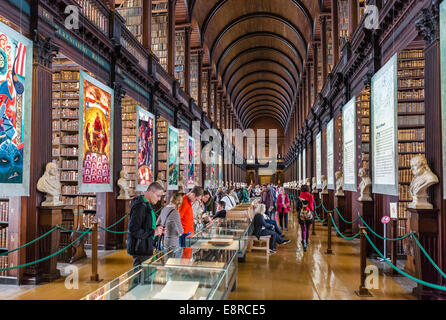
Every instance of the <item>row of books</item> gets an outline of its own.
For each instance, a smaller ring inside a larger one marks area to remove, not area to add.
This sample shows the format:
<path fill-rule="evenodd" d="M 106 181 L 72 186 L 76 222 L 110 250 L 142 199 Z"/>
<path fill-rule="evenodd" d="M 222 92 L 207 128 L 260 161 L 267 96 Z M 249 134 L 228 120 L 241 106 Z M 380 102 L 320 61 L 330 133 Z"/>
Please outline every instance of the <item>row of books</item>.
<path fill-rule="evenodd" d="M 423 50 L 412 49 L 410 50 L 405 50 L 398 54 L 398 58 L 403 59 L 413 59 L 424 58 L 424 54 Z"/>
<path fill-rule="evenodd" d="M 402 116 L 398 117 L 398 124 L 400 127 L 407 126 L 424 126 L 425 122 L 425 118 L 424 115 L 405 115 L 407 116 Z"/>
<path fill-rule="evenodd" d="M 72 147 L 74 148 L 62 148 L 59 156 L 78 156 L 78 148 L 76 147 Z"/>
<path fill-rule="evenodd" d="M 398 130 L 398 139 L 399 141 L 410 140 L 424 140 L 425 138 L 425 130 L 422 128 L 418 128 L 420 129 L 402 129 Z"/>
<path fill-rule="evenodd" d="M 81 196 L 73 197 L 65 197 L 61 197 L 62 202 L 63 200 L 64 205 L 72 205 L 70 206 L 77 205 L 82 205 L 87 210 L 96 210 L 96 198 L 94 197 Z"/>
<path fill-rule="evenodd" d="M 404 100 L 417 99 L 424 99 L 425 95 L 425 90 L 423 89 L 412 89 L 414 90 L 402 91 L 398 91 L 398 99 Z"/>
<path fill-rule="evenodd" d="M 63 108 L 56 108 L 52 110 L 52 115 L 53 119 L 56 119 L 62 117 L 62 118 L 67 117 L 74 118 L 78 118 L 79 114 L 78 115 L 78 110 L 69 109 Z"/>
<path fill-rule="evenodd" d="M 398 208 L 398 218 L 407 219 L 408 215 L 407 214 L 407 210 L 409 202 L 398 202 L 397 206 Z"/>
<path fill-rule="evenodd" d="M 64 171 L 60 172 L 60 179 L 63 181 L 77 181 L 78 179 L 78 172 L 76 171 Z"/>
<path fill-rule="evenodd" d="M 137 152 L 136 143 L 136 110 L 137 102 L 132 99 L 126 97 L 122 100 L 123 110 L 122 117 L 123 115 L 122 128 L 123 126 L 122 147 L 122 157 L 123 169 L 129 174 L 129 178 L 131 181 L 135 179 L 136 169 L 136 161 L 137 157 L 136 152 Z M 134 190 L 135 186 L 133 182 L 129 182 L 130 192 L 131 195 L 134 194 Z"/>
<path fill-rule="evenodd" d="M 402 183 L 409 183 L 411 182 L 413 178 L 413 174 L 411 170 L 409 169 L 401 169 L 403 170 L 399 170 L 399 182 Z"/>
<path fill-rule="evenodd" d="M 423 60 L 413 60 L 409 61 L 400 61 L 399 64 L 399 68 L 424 68 L 425 64 L 425 61 Z"/>
<path fill-rule="evenodd" d="M 64 70 L 62 71 L 53 73 L 53 81 L 59 81 L 76 80 L 80 80 L 80 73 L 77 71 L 72 71 Z"/>
<path fill-rule="evenodd" d="M 136 151 L 136 143 L 129 143 L 123 142 L 122 145 L 122 150 L 127 151 Z"/>
<path fill-rule="evenodd" d="M 398 112 L 401 113 L 421 113 L 425 111 L 425 107 L 424 102 L 410 102 L 406 103 L 398 103 Z"/>
<path fill-rule="evenodd" d="M 55 107 L 61 107 L 74 108 L 78 109 L 79 107 L 79 101 L 74 99 L 67 99 L 63 100 L 53 100 L 52 106 Z"/>
<path fill-rule="evenodd" d="M 0 204 L 0 222 L 8 222 L 9 220 L 9 202 L 7 201 L 1 201 Z"/>
<path fill-rule="evenodd" d="M 9 243 L 8 236 L 8 227 L 0 227 L 0 248 L 8 248 Z"/>
<path fill-rule="evenodd" d="M 419 78 L 421 79 L 402 79 L 398 80 L 398 84 L 400 88 L 417 87 L 424 87 L 424 78 Z"/>
<path fill-rule="evenodd" d="M 410 142 L 406 143 L 398 143 L 398 151 L 399 153 L 412 152 L 416 152 L 421 153 L 425 152 L 425 143 L 423 142 Z"/>
<path fill-rule="evenodd" d="M 77 144 L 78 142 L 78 135 L 66 135 L 62 137 L 62 143 L 71 144 Z"/>
<path fill-rule="evenodd" d="M 77 91 L 54 91 L 52 95 L 53 99 L 69 99 L 78 98 L 79 96 L 79 92 Z"/>
<path fill-rule="evenodd" d="M 398 72 L 398 76 L 399 78 L 410 77 L 424 77 L 424 69 L 422 68 L 418 69 L 407 69 L 399 70 Z"/>
<path fill-rule="evenodd" d="M 412 198 L 409 191 L 410 187 L 409 185 L 399 185 L 399 200 L 402 201 L 412 201 Z"/>
<path fill-rule="evenodd" d="M 52 122 L 52 128 L 54 131 L 59 130 L 78 130 L 78 126 L 79 124 L 78 120 L 67 120 L 57 121 L 57 120 Z"/>
<path fill-rule="evenodd" d="M 78 167 L 78 161 L 76 160 L 63 160 L 62 159 L 60 168 L 67 169 L 75 169 L 75 171 Z"/>

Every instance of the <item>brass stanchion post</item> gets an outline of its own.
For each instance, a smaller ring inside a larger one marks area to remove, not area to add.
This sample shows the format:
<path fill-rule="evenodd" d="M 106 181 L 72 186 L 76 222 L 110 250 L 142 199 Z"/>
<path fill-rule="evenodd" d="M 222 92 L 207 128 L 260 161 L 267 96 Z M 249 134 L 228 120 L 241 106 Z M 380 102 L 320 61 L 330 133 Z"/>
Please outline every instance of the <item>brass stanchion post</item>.
<path fill-rule="evenodd" d="M 98 271 L 98 224 L 99 223 L 95 222 L 91 225 L 93 225 L 92 230 L 92 245 L 91 249 L 92 253 L 91 262 L 92 270 L 90 280 L 90 282 L 99 282 L 102 280 L 99 278 Z"/>
<path fill-rule="evenodd" d="M 328 224 L 328 230 L 327 235 L 328 233 L 327 240 L 327 249 L 326 254 L 333 254 L 333 252 L 331 248 L 331 244 L 332 228 L 331 212 L 328 212 L 327 218 Z"/>
<path fill-rule="evenodd" d="M 367 266 L 367 244 L 366 242 L 367 240 L 365 236 L 366 232 L 366 228 L 362 226 L 361 228 L 360 226 L 360 283 L 359 290 L 354 292 L 359 296 L 362 297 L 371 297 L 373 296 L 365 285 L 366 277 L 365 270 Z"/>

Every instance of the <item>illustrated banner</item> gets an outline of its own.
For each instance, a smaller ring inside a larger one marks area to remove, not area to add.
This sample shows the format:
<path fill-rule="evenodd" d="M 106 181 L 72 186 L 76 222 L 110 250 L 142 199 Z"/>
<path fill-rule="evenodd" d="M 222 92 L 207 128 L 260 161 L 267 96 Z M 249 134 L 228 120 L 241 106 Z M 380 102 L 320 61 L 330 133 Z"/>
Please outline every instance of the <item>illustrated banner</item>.
<path fill-rule="evenodd" d="M 168 127 L 168 166 L 167 189 L 169 190 L 179 190 L 179 130 L 170 125 Z"/>
<path fill-rule="evenodd" d="M 327 159 L 326 157 L 327 163 L 327 181 L 328 189 L 333 190 L 334 190 L 335 186 L 334 185 L 334 120 L 332 119 L 327 125 Z"/>
<path fill-rule="evenodd" d="M 136 187 L 136 191 L 146 191 L 148 186 L 154 181 L 154 146 L 155 124 L 155 116 L 141 107 L 142 106 L 138 106 L 137 111 L 137 164 Z"/>
<path fill-rule="evenodd" d="M 343 108 L 342 112 L 343 130 L 343 160 L 344 182 L 344 190 L 355 192 L 357 191 L 356 184 L 356 139 L 356 97 L 353 97 Z"/>
<path fill-rule="evenodd" d="M 83 71 L 80 71 L 80 80 L 79 145 L 79 155 L 78 159 L 79 169 L 78 179 L 79 193 L 100 192 L 113 192 L 113 178 L 112 174 L 113 170 L 113 123 L 114 101 L 114 91 L 109 87 L 98 81 Z"/>
<path fill-rule="evenodd" d="M 31 41 L 7 26 L 0 22 L 0 157 L 2 163 L 0 169 L 0 195 L 4 197 L 13 196 L 29 196 L 30 162 L 30 142 L 32 97 L 32 65 L 33 45 Z"/>
<path fill-rule="evenodd" d="M 192 137 L 188 137 L 188 167 L 187 171 L 188 175 L 187 178 L 187 184 L 188 188 L 193 188 L 195 184 L 194 180 L 195 170 L 195 141 Z"/>
<path fill-rule="evenodd" d="M 379 70 L 373 77 L 371 83 L 371 108 L 372 158 L 372 180 L 374 193 L 398 196 L 398 182 L 397 178 L 398 170 L 397 119 L 397 54 L 395 54 L 386 65 Z"/>

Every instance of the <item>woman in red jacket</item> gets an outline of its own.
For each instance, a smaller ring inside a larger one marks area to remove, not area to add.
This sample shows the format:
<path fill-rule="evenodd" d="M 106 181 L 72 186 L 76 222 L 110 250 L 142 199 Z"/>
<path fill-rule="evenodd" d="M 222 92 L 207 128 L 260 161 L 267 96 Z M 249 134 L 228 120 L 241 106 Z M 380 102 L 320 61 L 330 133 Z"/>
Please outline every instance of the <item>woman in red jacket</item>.
<path fill-rule="evenodd" d="M 305 185 L 301 187 L 301 192 L 299 198 L 303 205 L 301 211 L 298 215 L 299 224 L 301 225 L 302 237 L 302 244 L 305 252 L 308 247 L 309 233 L 310 227 L 313 223 L 314 217 L 314 199 L 313 195 L 309 191 L 309 186 Z M 310 212 L 312 215 L 304 216 L 303 212 Z"/>
<path fill-rule="evenodd" d="M 280 228 L 286 230 L 284 231 L 288 231 L 288 214 L 290 210 L 290 201 L 288 195 L 285 193 L 284 188 L 280 188 L 280 193 L 278 197 L 277 198 L 277 203 L 276 201 L 277 209 L 279 214 Z"/>

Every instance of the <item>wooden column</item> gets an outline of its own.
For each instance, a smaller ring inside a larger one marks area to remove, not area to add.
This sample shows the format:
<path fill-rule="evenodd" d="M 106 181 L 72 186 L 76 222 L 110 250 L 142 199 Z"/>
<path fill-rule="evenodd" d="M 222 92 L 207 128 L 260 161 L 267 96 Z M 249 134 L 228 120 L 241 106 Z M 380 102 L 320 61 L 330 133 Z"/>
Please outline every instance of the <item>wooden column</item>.
<path fill-rule="evenodd" d="M 51 161 L 52 149 L 52 61 L 55 53 L 59 50 L 53 43 L 50 37 L 45 37 L 36 35 L 34 41 L 34 52 L 30 52 L 33 56 L 32 102 L 30 143 L 31 149 L 27 152 L 31 153 L 30 158 L 29 197 L 21 197 L 21 204 L 10 208 L 21 212 L 22 213 L 15 212 L 14 216 L 20 216 L 20 221 L 17 225 L 20 229 L 20 233 L 26 234 L 26 237 L 21 236 L 19 245 L 32 241 L 45 232 L 39 226 L 39 217 L 37 208 L 43 200 L 43 194 L 37 191 L 37 184 L 38 180 L 44 173 L 46 164 Z M 43 258 L 41 244 L 35 243 L 20 251 L 19 256 L 19 263 L 21 264 Z M 41 263 L 17 270 L 17 276 L 21 279 L 23 274 L 23 284 L 36 284 L 38 281 L 38 276 Z M 33 29 L 38 29 L 37 22 L 34 21 Z M 15 271 L 8 273 L 14 275 Z M 26 252 L 25 256 L 22 255 Z"/>
<path fill-rule="evenodd" d="M 189 96 L 190 94 L 190 80 L 191 60 L 191 49 L 190 42 L 191 32 L 192 30 L 190 26 L 186 26 L 185 29 L 185 60 L 184 71 L 185 87 L 185 91 Z"/>
<path fill-rule="evenodd" d="M 333 57 L 333 65 L 336 66 L 336 65 L 339 60 L 340 53 L 339 52 L 339 13 L 338 0 L 331 0 L 331 19 L 332 27 Z"/>
<path fill-rule="evenodd" d="M 176 1 L 178 0 L 168 0 L 168 31 L 167 29 L 168 37 L 168 70 L 167 70 L 170 76 L 174 77 L 175 57 L 175 9 Z"/>
<path fill-rule="evenodd" d="M 349 37 L 351 38 L 353 35 L 358 25 L 358 0 L 348 0 L 349 16 Z"/>
<path fill-rule="evenodd" d="M 142 16 L 143 22 L 143 44 L 144 48 L 151 52 L 151 35 L 152 13 L 152 0 L 146 0 L 144 1 L 143 2 L 143 18 Z"/>
<path fill-rule="evenodd" d="M 217 126 L 217 117 L 218 99 L 218 85 L 217 81 L 214 81 L 213 86 L 214 84 L 214 95 L 213 100 L 214 98 L 213 116 L 213 121 L 215 126 Z"/>
<path fill-rule="evenodd" d="M 319 82 L 318 81 L 318 43 L 314 42 L 312 43 L 313 49 L 313 82 L 314 88 L 313 86 L 314 99 L 313 104 L 316 99 L 318 91 Z"/>
<path fill-rule="evenodd" d="M 202 74 L 203 73 L 202 66 L 203 51 L 201 50 L 202 49 L 198 50 L 198 102 L 197 100 L 198 105 L 201 110 L 203 109 L 202 92 L 202 87 L 203 83 Z"/>
<path fill-rule="evenodd" d="M 307 103 L 305 117 L 306 119 L 310 111 L 312 106 L 311 91 L 311 65 L 309 64 L 307 64 L 307 96 L 308 94 Z"/>
<path fill-rule="evenodd" d="M 211 94 L 211 84 L 212 70 L 210 66 L 209 69 L 207 71 L 207 80 L 206 78 L 207 84 L 207 113 L 209 118 L 211 119 L 211 103 L 212 99 Z"/>
<path fill-rule="evenodd" d="M 442 270 L 446 270 L 446 204 L 443 198 L 443 187 L 445 182 L 443 179 L 443 157 L 441 145 L 444 135 L 438 134 L 442 131 L 441 84 L 440 37 L 438 7 L 438 3 L 432 3 L 428 9 L 422 12 L 421 18 L 416 24 L 419 34 L 424 37 L 426 45 L 424 50 L 425 58 L 425 117 L 427 125 L 425 129 L 425 135 L 426 159 L 432 171 L 439 177 L 440 183 L 432 186 L 429 190 L 430 201 L 438 211 L 438 215 L 434 223 L 438 224 L 438 237 L 434 241 L 430 241 L 425 248 L 428 253 L 439 266 Z M 446 280 L 435 271 L 436 279 L 430 279 L 446 287 Z M 423 278 L 423 280 L 428 281 L 428 279 Z"/>
<path fill-rule="evenodd" d="M 328 51 L 327 38 L 328 40 L 327 33 L 327 17 L 325 16 L 321 16 L 319 20 L 320 24 L 321 32 L 321 38 L 322 62 L 321 60 L 322 66 L 322 87 L 323 87 L 326 80 L 327 80 L 328 70 Z"/>

